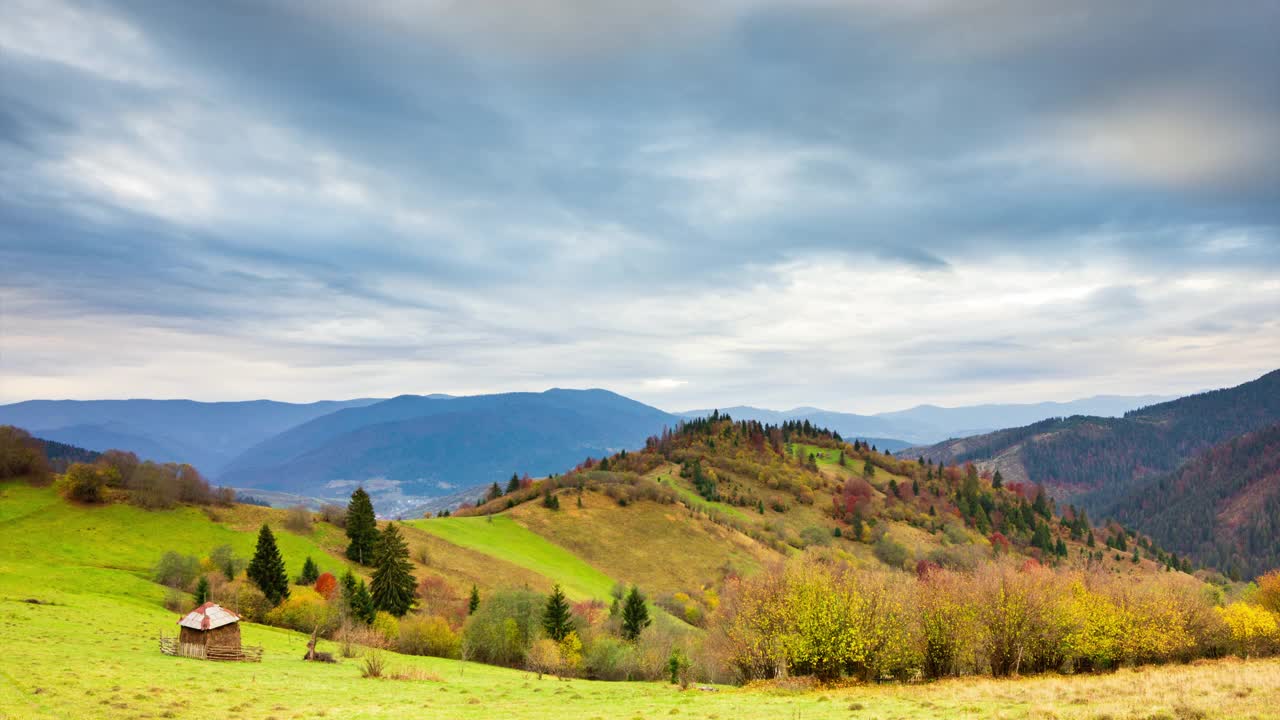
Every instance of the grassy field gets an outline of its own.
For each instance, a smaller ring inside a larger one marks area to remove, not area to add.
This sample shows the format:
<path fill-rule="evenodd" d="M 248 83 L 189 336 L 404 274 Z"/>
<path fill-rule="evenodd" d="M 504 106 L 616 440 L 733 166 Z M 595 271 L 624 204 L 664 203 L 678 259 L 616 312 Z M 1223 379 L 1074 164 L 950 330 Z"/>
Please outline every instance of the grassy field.
<path fill-rule="evenodd" d="M 574 599 L 607 599 L 615 580 L 577 556 L 516 522 L 508 514 L 483 517 L 456 517 L 409 521 L 404 524 L 442 538 L 454 545 L 476 551 L 554 579 L 562 585 L 567 595 Z"/>
<path fill-rule="evenodd" d="M 0 720 L 39 718 L 405 718 L 671 718 L 746 720 L 782 718 L 1016 718 L 1102 720 L 1280 717 L 1280 661 L 1227 662 L 1129 671 L 1094 677 L 1045 677 L 1014 680 L 965 679 L 921 685 L 891 685 L 800 691 L 769 687 L 681 691 L 665 684 L 540 680 L 525 672 L 454 661 L 387 654 L 389 670 L 413 679 L 364 679 L 357 658 L 329 665 L 302 662 L 305 635 L 246 623 L 244 642 L 266 647 L 262 664 L 214 663 L 160 655 L 155 637 L 175 633 L 177 616 L 160 606 L 167 590 L 147 580 L 147 570 L 164 548 L 197 554 L 225 541 L 247 555 L 257 523 L 280 515 L 256 508 L 235 508 L 215 523 L 201 510 L 185 509 L 151 513 L 124 506 L 85 508 L 65 504 L 48 490 L 0 484 Z M 608 593 L 610 577 L 510 518 L 456 519 L 419 523 L 452 538 L 571 579 L 585 594 Z M 308 538 L 281 532 L 281 544 L 292 563 L 307 553 L 332 568 L 342 564 L 338 557 L 321 555 L 340 541 L 331 528 L 317 528 Z M 432 568 L 450 563 L 460 554 L 483 567 L 511 567 L 479 551 L 441 545 Z M 583 512 L 610 521 L 613 510 L 589 499 Z"/>
<path fill-rule="evenodd" d="M 303 662 L 304 635 L 251 625 L 244 627 L 245 641 L 267 648 L 262 664 L 214 663 L 160 655 L 154 637 L 162 630 L 173 633 L 175 616 L 152 604 L 90 594 L 56 594 L 57 605 L 33 605 L 13 599 L 9 581 L 0 586 L 0 644 L 8 661 L 0 665 L 0 719 L 17 720 L 32 718 L 405 718 L 686 718 L 747 720 L 785 718 L 891 718 L 1119 720 L 1217 718 L 1240 719 L 1280 717 L 1274 700 L 1280 696 L 1280 661 L 1231 662 L 1122 672 L 1107 676 L 1011 680 L 965 679 L 915 686 L 869 686 L 800 692 L 763 688 L 680 691 L 666 684 L 539 680 L 527 673 L 455 661 L 388 655 L 389 671 L 415 675 L 415 680 L 361 679 L 358 659 L 327 665 Z"/>

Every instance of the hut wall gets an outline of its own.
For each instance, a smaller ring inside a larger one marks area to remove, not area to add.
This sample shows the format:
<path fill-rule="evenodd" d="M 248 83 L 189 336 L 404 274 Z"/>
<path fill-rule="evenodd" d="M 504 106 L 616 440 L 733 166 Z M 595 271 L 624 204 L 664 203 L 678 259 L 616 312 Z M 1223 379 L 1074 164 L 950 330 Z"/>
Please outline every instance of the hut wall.
<path fill-rule="evenodd" d="M 202 658 L 206 657 L 206 647 L 213 646 L 237 650 L 241 649 L 241 637 L 239 623 L 232 623 L 206 632 L 186 627 L 180 627 L 179 643 L 180 653 L 186 656 Z"/>

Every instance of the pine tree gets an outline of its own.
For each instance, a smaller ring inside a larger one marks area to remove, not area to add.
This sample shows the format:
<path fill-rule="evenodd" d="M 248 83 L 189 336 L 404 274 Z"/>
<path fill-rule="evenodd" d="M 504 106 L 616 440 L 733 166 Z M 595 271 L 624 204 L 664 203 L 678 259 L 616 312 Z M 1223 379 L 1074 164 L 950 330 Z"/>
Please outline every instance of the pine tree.
<path fill-rule="evenodd" d="M 413 604 L 416 581 L 413 575 L 408 548 L 394 523 L 390 523 L 380 535 L 373 554 L 374 570 L 370 587 L 371 595 L 375 609 L 385 611 L 397 617 L 402 616 L 410 610 Z"/>
<path fill-rule="evenodd" d="M 544 493 L 543 502 L 543 506 L 548 509 L 556 511 L 560 510 L 560 505 L 558 497 L 549 490 Z"/>
<path fill-rule="evenodd" d="M 852 514 L 850 521 L 852 532 L 852 536 L 855 541 L 861 541 L 863 536 L 864 522 L 861 510 L 860 508 L 855 508 Z"/>
<path fill-rule="evenodd" d="M 263 593 L 273 606 L 278 605 L 283 600 L 289 597 L 289 583 L 284 563 L 272 533 L 267 525 L 263 524 L 260 530 L 254 555 L 248 567 L 247 576 Z"/>
<path fill-rule="evenodd" d="M 198 607 L 209 601 L 210 586 L 207 577 L 202 575 L 198 582 L 194 592 L 195 603 Z"/>
<path fill-rule="evenodd" d="M 643 630 L 651 624 L 650 618 L 644 597 L 636 586 L 632 586 L 625 599 L 622 614 L 622 634 L 625 640 L 636 641 Z"/>
<path fill-rule="evenodd" d="M 1064 542 L 1061 538 L 1058 538 L 1056 544 L 1055 549 L 1055 553 L 1057 556 L 1065 558 L 1067 556 L 1068 552 L 1067 548 Z"/>
<path fill-rule="evenodd" d="M 863 473 L 864 478 L 873 478 L 875 475 L 875 468 L 868 460 L 864 460 Z"/>
<path fill-rule="evenodd" d="M 361 486 L 353 492 L 347 509 L 346 532 L 350 542 L 346 552 L 348 558 L 362 565 L 369 565 L 373 558 L 373 549 L 378 537 L 377 523 L 372 502 L 366 491 Z"/>
<path fill-rule="evenodd" d="M 353 617 L 367 625 L 372 624 L 376 614 L 376 608 L 368 587 L 363 579 L 359 579 L 349 604 Z"/>
<path fill-rule="evenodd" d="M 996 470 L 992 478 L 992 485 L 993 489 L 998 489 L 1002 488 L 1003 484 L 1003 479 L 1002 475 L 999 470 Z"/>
<path fill-rule="evenodd" d="M 506 493 L 508 494 L 520 490 L 520 479 L 517 473 L 513 473 L 506 487 Z"/>
<path fill-rule="evenodd" d="M 480 594 L 477 586 L 473 583 L 471 590 L 468 606 L 468 615 L 473 615 L 479 607 L 480 603 Z"/>
<path fill-rule="evenodd" d="M 500 497 L 504 494 L 497 482 L 493 482 L 488 491 L 486 497 L 486 501 L 491 501 Z"/>
<path fill-rule="evenodd" d="M 920 488 L 919 486 L 918 479 L 913 478 L 912 485 L 912 490 L 913 496 L 919 496 L 920 492 Z"/>
<path fill-rule="evenodd" d="M 297 582 L 300 585 L 310 585 L 314 584 L 320 573 L 317 567 L 309 555 L 305 560 L 302 570 Z"/>
<path fill-rule="evenodd" d="M 553 587 L 553 593 L 549 596 L 543 613 L 542 626 L 547 636 L 557 642 L 562 641 L 574 629 L 569 605 L 559 583 Z"/>

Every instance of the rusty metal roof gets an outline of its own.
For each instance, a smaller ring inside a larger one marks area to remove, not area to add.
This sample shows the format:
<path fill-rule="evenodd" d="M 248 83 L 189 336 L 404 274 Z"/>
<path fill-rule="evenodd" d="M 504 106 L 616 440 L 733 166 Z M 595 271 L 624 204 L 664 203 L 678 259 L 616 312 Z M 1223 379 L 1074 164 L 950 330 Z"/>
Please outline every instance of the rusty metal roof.
<path fill-rule="evenodd" d="M 240 619 L 239 615 L 212 602 L 206 602 L 182 618 L 179 622 L 180 626 L 198 630 L 210 630 L 236 622 Z"/>

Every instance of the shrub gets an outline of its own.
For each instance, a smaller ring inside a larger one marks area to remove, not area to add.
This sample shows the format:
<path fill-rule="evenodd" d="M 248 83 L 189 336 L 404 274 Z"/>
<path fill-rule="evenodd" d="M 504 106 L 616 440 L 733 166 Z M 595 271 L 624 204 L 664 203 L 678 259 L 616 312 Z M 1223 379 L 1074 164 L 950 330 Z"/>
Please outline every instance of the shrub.
<path fill-rule="evenodd" d="M 153 570 L 152 578 L 155 582 L 172 588 L 183 589 L 190 587 L 200 572 L 200 563 L 194 556 L 184 556 L 174 551 L 166 551 Z"/>
<path fill-rule="evenodd" d="M 396 645 L 399 652 L 407 654 L 451 658 L 460 658 L 461 639 L 450 627 L 445 617 L 435 616 L 414 615 L 402 619 L 399 624 L 399 635 Z"/>
<path fill-rule="evenodd" d="M 247 567 L 247 561 L 237 556 L 230 545 L 221 545 L 213 549 L 208 556 L 208 561 L 211 567 L 221 571 L 227 580 L 234 580 L 237 575 Z"/>
<path fill-rule="evenodd" d="M 374 631 L 385 639 L 389 646 L 394 644 L 398 639 L 400 630 L 397 618 L 393 615 L 385 611 L 377 611 L 371 626 Z"/>
<path fill-rule="evenodd" d="M 314 586 L 315 591 L 327 601 L 333 600 L 337 592 L 337 580 L 333 574 L 326 572 L 320 574 L 316 579 Z"/>
<path fill-rule="evenodd" d="M 267 612 L 264 619 L 267 624 L 307 633 L 317 630 L 323 635 L 327 635 L 337 628 L 339 621 L 339 614 L 337 608 L 327 602 L 317 593 L 298 590 L 279 605 Z"/>
<path fill-rule="evenodd" d="M 103 489 L 112 485 L 119 485 L 120 473 L 112 466 L 100 464 L 94 465 L 83 463 L 73 463 L 57 482 L 57 489 L 67 499 L 84 503 L 97 503 L 103 501 Z"/>
<path fill-rule="evenodd" d="M 284 523 L 286 529 L 298 534 L 310 534 L 312 527 L 312 519 L 311 512 L 303 505 L 299 504 L 291 507 L 287 511 Z"/>
<path fill-rule="evenodd" d="M 562 661 L 558 643 L 548 638 L 544 638 L 533 643 L 527 652 L 526 661 L 527 669 L 537 674 L 540 680 L 542 674 L 559 673 Z"/>
<path fill-rule="evenodd" d="M 346 522 L 346 508 L 340 505 L 330 503 L 322 505 L 319 514 L 320 521 L 322 521 L 340 528 L 345 528 Z"/>
<path fill-rule="evenodd" d="M 462 644 L 464 657 L 471 660 L 510 667 L 522 667 L 529 648 L 539 629 L 543 602 L 542 595 L 526 590 L 508 590 L 497 592 L 488 597 L 468 619 L 463 631 Z"/>
<path fill-rule="evenodd" d="M 363 660 L 361 664 L 362 677 L 367 678 L 382 678 L 386 666 L 385 658 L 381 652 L 377 650 L 370 650 L 364 654 Z"/>
<path fill-rule="evenodd" d="M 885 533 L 881 535 L 874 545 L 874 555 L 883 563 L 896 569 L 902 569 L 905 565 L 910 556 L 910 550 Z"/>

